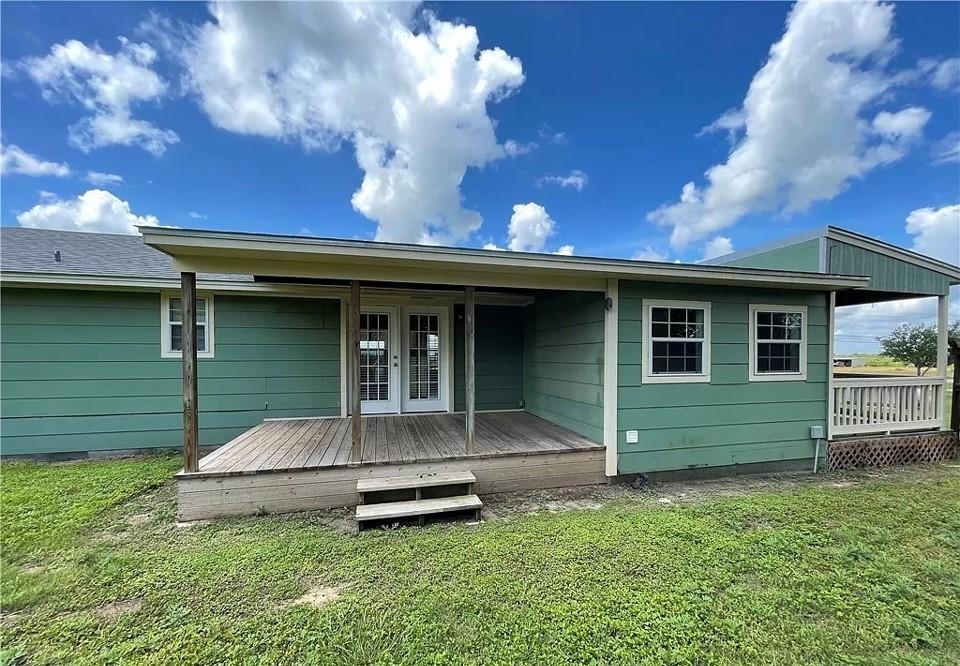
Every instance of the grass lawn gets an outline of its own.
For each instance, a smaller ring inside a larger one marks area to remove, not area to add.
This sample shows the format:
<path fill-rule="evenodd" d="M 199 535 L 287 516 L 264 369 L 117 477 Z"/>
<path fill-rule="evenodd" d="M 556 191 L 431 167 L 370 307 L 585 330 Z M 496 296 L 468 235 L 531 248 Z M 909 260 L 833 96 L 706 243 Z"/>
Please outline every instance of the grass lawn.
<path fill-rule="evenodd" d="M 226 520 L 186 528 L 176 526 L 170 476 L 179 463 L 171 457 L 61 465 L 4 464 L 2 470 L 3 662 L 37 664 L 172 663 L 309 664 L 345 663 L 474 664 L 648 663 L 652 664 L 779 663 L 957 664 L 960 656 L 960 475 L 950 466 L 800 482 L 760 492 L 662 504 L 650 493 L 636 493 L 593 509 L 512 515 L 475 526 L 449 525 L 345 535 L 331 528 L 328 513 Z M 293 603 L 309 591 L 335 598 L 323 604 Z"/>

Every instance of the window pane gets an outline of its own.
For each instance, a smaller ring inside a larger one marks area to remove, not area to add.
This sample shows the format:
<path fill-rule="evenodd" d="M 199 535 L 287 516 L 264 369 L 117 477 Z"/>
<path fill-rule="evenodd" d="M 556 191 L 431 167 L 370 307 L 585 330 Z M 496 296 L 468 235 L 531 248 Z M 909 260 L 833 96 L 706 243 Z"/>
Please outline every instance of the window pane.
<path fill-rule="evenodd" d="M 769 326 L 771 322 L 770 312 L 757 311 L 757 325 L 765 325 Z"/>
<path fill-rule="evenodd" d="M 662 337 L 668 337 L 669 333 L 669 325 L 664 323 L 652 323 L 652 336 L 657 338 Z"/>
<path fill-rule="evenodd" d="M 668 308 L 656 307 L 651 309 L 651 318 L 653 322 L 669 322 Z"/>
<path fill-rule="evenodd" d="M 686 322 L 687 312 L 685 309 L 675 308 L 670 308 L 669 311 L 670 322 L 679 322 L 684 323 Z"/>
<path fill-rule="evenodd" d="M 170 346 L 172 351 L 182 351 L 182 324 L 170 324 Z"/>
<path fill-rule="evenodd" d="M 700 309 L 688 309 L 688 322 L 702 325 L 704 322 L 704 310 Z"/>
<path fill-rule="evenodd" d="M 207 314 L 207 299 L 201 298 L 196 300 L 196 315 L 198 323 L 201 322 L 206 322 Z"/>
<path fill-rule="evenodd" d="M 684 357 L 679 357 L 671 356 L 667 358 L 668 368 L 669 373 L 681 373 L 685 372 L 685 364 Z"/>
<path fill-rule="evenodd" d="M 663 342 L 654 342 L 653 347 L 653 353 L 654 357 L 668 356 L 668 351 L 669 343 Z"/>
<path fill-rule="evenodd" d="M 780 312 L 774 312 L 770 314 L 772 323 L 777 326 L 785 326 L 787 317 L 786 313 Z"/>
<path fill-rule="evenodd" d="M 171 298 L 169 301 L 169 321 L 172 323 L 182 323 L 182 308 L 181 299 L 177 298 Z"/>
<path fill-rule="evenodd" d="M 688 337 L 687 332 L 687 324 L 683 323 L 679 324 L 670 324 L 670 337 L 677 338 L 683 338 Z"/>
<path fill-rule="evenodd" d="M 800 343 L 757 343 L 756 372 L 761 373 L 800 373 Z"/>
<path fill-rule="evenodd" d="M 771 327 L 768 325 L 757 325 L 757 339 L 762 340 L 769 340 L 771 337 Z"/>
<path fill-rule="evenodd" d="M 661 374 L 667 372 L 667 361 L 666 357 L 654 357 L 653 362 L 653 370 L 654 374 Z"/>
<path fill-rule="evenodd" d="M 206 324 L 202 325 L 198 323 L 197 328 L 197 352 L 207 352 L 206 341 Z"/>

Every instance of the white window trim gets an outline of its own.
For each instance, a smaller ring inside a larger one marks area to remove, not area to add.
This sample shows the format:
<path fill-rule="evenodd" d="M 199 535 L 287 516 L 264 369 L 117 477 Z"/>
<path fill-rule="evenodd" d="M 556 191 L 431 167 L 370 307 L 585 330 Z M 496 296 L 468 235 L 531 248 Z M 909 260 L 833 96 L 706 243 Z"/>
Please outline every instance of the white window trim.
<path fill-rule="evenodd" d="M 173 298 L 181 298 L 181 293 L 166 293 L 161 296 L 160 302 L 161 314 L 161 358 L 182 358 L 182 352 L 171 350 L 169 310 L 169 301 Z M 207 351 L 198 351 L 197 358 L 214 358 L 215 351 L 214 330 L 214 295 L 210 293 L 197 293 L 197 299 L 207 299 L 207 314 L 206 333 Z"/>
<path fill-rule="evenodd" d="M 642 366 L 641 382 L 645 384 L 674 383 L 709 383 L 711 378 L 711 347 L 712 343 L 711 328 L 711 302 L 642 299 L 643 332 L 641 340 Z M 652 358 L 653 350 L 651 309 L 655 307 L 688 308 L 696 308 L 704 310 L 704 331 L 702 364 L 703 372 L 696 374 L 653 374 L 652 369 Z"/>
<path fill-rule="evenodd" d="M 805 381 L 807 377 L 807 359 L 808 317 L 807 306 L 798 306 L 755 304 L 749 304 L 749 381 L 763 382 L 768 381 Z M 757 351 L 756 312 L 776 312 L 801 313 L 802 317 L 800 348 L 800 372 L 793 372 L 757 373 Z"/>

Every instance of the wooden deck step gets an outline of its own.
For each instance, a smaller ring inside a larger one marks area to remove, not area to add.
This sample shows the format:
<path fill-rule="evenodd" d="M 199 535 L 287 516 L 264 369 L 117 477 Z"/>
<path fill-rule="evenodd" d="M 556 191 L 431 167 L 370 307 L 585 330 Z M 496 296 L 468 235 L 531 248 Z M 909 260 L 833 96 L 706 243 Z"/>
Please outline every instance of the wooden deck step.
<path fill-rule="evenodd" d="M 460 496 L 408 501 L 390 502 L 377 504 L 359 505 L 356 509 L 356 519 L 358 523 L 453 512 L 462 511 L 476 511 L 478 515 L 483 503 L 476 495 Z"/>
<path fill-rule="evenodd" d="M 466 472 L 425 474 L 361 479 L 357 481 L 357 493 L 364 493 L 452 485 L 462 485 L 476 483 L 476 478 L 470 471 Z"/>

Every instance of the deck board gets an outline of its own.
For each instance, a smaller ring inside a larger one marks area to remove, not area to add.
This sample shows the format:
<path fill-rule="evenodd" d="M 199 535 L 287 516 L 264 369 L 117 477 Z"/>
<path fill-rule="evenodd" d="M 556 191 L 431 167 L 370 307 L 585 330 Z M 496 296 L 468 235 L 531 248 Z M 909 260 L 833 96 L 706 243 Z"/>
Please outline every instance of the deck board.
<path fill-rule="evenodd" d="M 254 427 L 200 460 L 200 471 L 186 476 L 197 477 L 334 468 L 361 465 L 432 463 L 450 460 L 597 450 L 602 446 L 578 434 L 526 412 L 481 412 L 476 415 L 476 453 L 466 457 L 464 445 L 464 414 L 434 414 L 372 415 L 363 417 L 362 461 L 351 461 L 351 422 L 349 418 L 334 417 L 267 421 Z"/>

